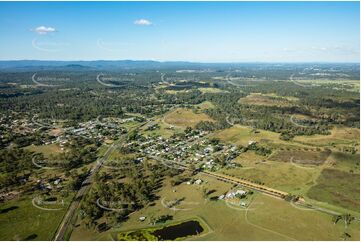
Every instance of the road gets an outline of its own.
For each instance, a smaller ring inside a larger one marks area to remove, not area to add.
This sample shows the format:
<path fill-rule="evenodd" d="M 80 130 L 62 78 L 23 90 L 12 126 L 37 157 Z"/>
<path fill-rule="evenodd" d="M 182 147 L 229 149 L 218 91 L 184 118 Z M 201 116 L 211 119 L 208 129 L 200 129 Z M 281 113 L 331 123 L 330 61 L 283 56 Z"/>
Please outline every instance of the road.
<path fill-rule="evenodd" d="M 122 137 L 120 139 L 113 143 L 108 149 L 103 156 L 97 159 L 95 166 L 91 170 L 86 179 L 84 180 L 73 201 L 69 207 L 67 212 L 62 221 L 62 222 L 58 228 L 57 232 L 55 236 L 54 240 L 59 241 L 63 241 L 64 237 L 73 217 L 75 212 L 79 207 L 81 201 L 84 195 L 88 193 L 91 187 L 92 182 L 95 175 L 100 169 L 103 164 L 109 157 L 109 156 L 117 146 L 122 141 Z M 152 121 L 154 121 L 150 119 L 138 125 L 131 129 L 130 129 L 128 133 L 133 130 L 142 127 Z"/>
<path fill-rule="evenodd" d="M 57 232 L 55 236 L 54 240 L 58 241 L 62 241 L 64 240 L 64 236 L 70 224 L 76 210 L 77 210 L 84 195 L 90 190 L 92 181 L 94 177 L 94 176 L 99 170 L 103 164 L 105 160 L 107 160 L 109 156 L 113 151 L 116 146 L 114 142 L 108 149 L 105 153 L 103 157 L 99 158 L 96 162 L 95 166 L 88 175 L 86 179 L 84 180 L 73 201 L 69 207 L 67 212 L 62 221 L 62 222 L 58 228 Z"/>

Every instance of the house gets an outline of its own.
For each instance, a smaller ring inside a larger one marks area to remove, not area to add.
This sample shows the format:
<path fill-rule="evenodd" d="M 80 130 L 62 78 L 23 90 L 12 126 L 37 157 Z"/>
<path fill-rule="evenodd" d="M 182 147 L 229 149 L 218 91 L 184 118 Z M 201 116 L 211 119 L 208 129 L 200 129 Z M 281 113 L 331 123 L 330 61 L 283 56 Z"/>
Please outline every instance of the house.
<path fill-rule="evenodd" d="M 236 197 L 238 195 L 243 196 L 247 194 L 247 192 L 243 190 L 238 190 L 235 192 L 231 192 L 227 193 L 226 198 L 231 198 L 229 199 Z"/>
<path fill-rule="evenodd" d="M 256 141 L 250 140 L 248 141 L 248 145 L 252 145 L 258 143 Z"/>

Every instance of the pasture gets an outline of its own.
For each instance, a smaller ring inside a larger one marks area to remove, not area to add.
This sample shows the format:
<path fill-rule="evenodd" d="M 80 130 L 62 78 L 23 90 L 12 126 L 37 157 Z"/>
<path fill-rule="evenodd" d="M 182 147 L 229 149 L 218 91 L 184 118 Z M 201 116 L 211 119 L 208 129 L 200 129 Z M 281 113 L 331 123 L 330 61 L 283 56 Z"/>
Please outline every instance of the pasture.
<path fill-rule="evenodd" d="M 267 161 L 263 162 L 258 160 L 257 157 L 257 161 L 253 162 L 247 161 L 247 165 L 243 167 L 237 168 L 233 168 L 223 169 L 219 172 L 232 176 L 249 180 L 258 183 L 264 183 L 264 185 L 273 188 L 286 192 L 299 195 L 304 196 L 306 195 L 307 191 L 311 186 L 315 184 L 314 180 L 318 177 L 319 173 L 319 169 L 307 169 L 303 167 L 296 165 L 292 163 L 287 163 L 271 161 Z M 237 158 L 237 163 L 243 164 L 242 158 Z"/>
<path fill-rule="evenodd" d="M 315 186 L 311 187 L 307 194 L 307 196 L 318 201 L 326 202 L 331 204 L 345 208 L 351 209 L 359 212 L 360 202 L 360 178 L 358 174 L 352 174 L 334 169 L 324 169 L 319 177 Z"/>
<path fill-rule="evenodd" d="M 223 90 L 222 90 L 218 88 L 215 88 L 210 87 L 206 88 L 199 88 L 197 89 L 203 93 L 221 93 L 228 92 Z"/>
<path fill-rule="evenodd" d="M 28 196 L 23 196 L 23 197 L 9 201 L 5 204 L 0 204 L 0 240 L 52 240 L 55 233 L 67 209 L 66 205 L 62 210 L 45 211 L 35 207 L 32 203 L 32 197 Z M 69 196 L 65 204 L 69 204 L 71 196 Z"/>
<path fill-rule="evenodd" d="M 293 97 L 282 97 L 275 94 L 266 94 L 256 93 L 252 93 L 246 97 L 242 98 L 239 99 L 239 103 L 244 104 L 253 105 L 268 106 L 287 107 L 295 105 L 298 99 Z"/>
<path fill-rule="evenodd" d="M 203 113 L 195 114 L 192 110 L 188 109 L 180 108 L 178 108 L 166 114 L 163 120 L 164 123 L 173 126 L 183 128 L 190 127 L 195 128 L 196 124 L 202 121 L 213 121 L 209 116 Z"/>
<path fill-rule="evenodd" d="M 33 152 L 37 153 L 41 153 L 46 157 L 50 157 L 48 156 L 59 154 L 63 152 L 58 144 L 51 144 L 47 145 L 31 145 L 24 148 L 26 149 Z"/>
<path fill-rule="evenodd" d="M 264 144 L 273 143 L 287 143 L 279 139 L 280 134 L 274 132 L 262 130 L 258 130 L 256 131 L 249 127 L 240 125 L 235 125 L 231 127 L 230 128 L 215 132 L 212 136 L 216 137 L 225 142 L 232 143 L 238 145 L 240 145 L 247 146 L 249 141 L 256 141 L 260 143 L 266 143 Z"/>
<path fill-rule="evenodd" d="M 359 145 L 360 135 L 360 130 L 355 128 L 338 127 L 334 127 L 331 131 L 331 135 L 322 135 L 300 136 L 296 136 L 293 140 L 296 142 L 312 146 L 324 146 L 335 147 L 341 145 L 348 145 L 357 146 Z"/>
<path fill-rule="evenodd" d="M 193 219 L 198 219 L 204 223 L 208 231 L 200 236 L 195 236 L 187 239 L 192 240 L 303 240 L 339 240 L 345 230 L 342 221 L 334 225 L 332 221 L 332 216 L 316 211 L 303 210 L 285 201 L 257 193 L 253 194 L 251 202 L 248 209 L 231 205 L 223 200 L 211 199 L 227 192 L 234 187 L 232 184 L 222 182 L 212 178 L 200 175 L 193 177 L 203 179 L 202 185 L 188 185 L 185 183 L 172 187 L 170 183 L 170 177 L 164 180 L 162 189 L 157 192 L 159 199 L 149 206 L 143 208 L 131 214 L 127 220 L 122 223 L 119 227 L 115 227 L 103 233 L 99 233 L 94 230 L 89 231 L 83 225 L 77 226 L 72 235 L 71 239 L 80 239 L 82 234 L 93 235 L 86 239 L 102 239 L 108 240 L 112 238 L 116 238 L 119 232 L 134 231 L 134 230 L 164 226 L 182 221 Z M 359 236 L 359 223 L 354 221 L 347 229 L 347 233 L 351 234 L 351 240 L 358 240 Z M 162 224 L 152 225 L 149 219 L 160 215 L 171 215 L 172 219 Z M 166 203 L 175 199 L 180 199 L 180 203 L 172 207 L 167 207 Z M 204 198 L 204 189 L 209 190 L 209 195 Z M 147 218 L 143 222 L 138 219 L 143 216 Z"/>

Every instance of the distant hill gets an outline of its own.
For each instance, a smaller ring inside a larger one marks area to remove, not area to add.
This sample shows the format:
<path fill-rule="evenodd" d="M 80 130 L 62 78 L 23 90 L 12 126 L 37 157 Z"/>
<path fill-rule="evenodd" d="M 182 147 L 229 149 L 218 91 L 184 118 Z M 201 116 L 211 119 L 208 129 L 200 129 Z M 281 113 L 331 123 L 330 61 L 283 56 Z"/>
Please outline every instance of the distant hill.
<path fill-rule="evenodd" d="M 105 60 L 89 61 L 50 61 L 28 60 L 21 60 L 17 61 L 0 61 L 0 70 L 19 70 L 28 71 L 37 69 L 44 70 L 70 70 L 68 69 L 77 70 L 82 70 L 86 69 L 91 70 L 100 70 L 123 69 L 144 69 L 167 68 L 172 68 L 170 67 L 179 68 L 194 68 L 204 66 L 205 64 L 198 63 L 184 62 L 169 62 L 147 61 L 137 61 L 129 60 L 109 61 Z"/>
<path fill-rule="evenodd" d="M 309 74 L 316 74 L 325 70 L 334 73 L 334 70 L 339 70 L 341 74 L 347 74 L 349 79 L 358 79 L 360 67 L 358 63 L 263 63 L 259 62 L 249 63 L 204 63 L 177 61 L 169 61 L 163 62 L 148 60 L 106 60 L 84 61 L 51 61 L 29 60 L 19 60 L 15 61 L 0 61 L 0 71 L 4 72 L 9 71 L 20 71 L 24 72 L 41 71 L 109 71 L 130 70 L 134 69 L 141 70 L 171 70 L 186 73 L 214 71 L 219 72 L 228 71 L 231 69 L 237 69 L 241 70 L 243 74 L 248 73 L 252 76 L 257 74 L 258 77 L 267 76 L 274 78 L 287 79 L 292 74 L 302 72 L 302 70 L 308 69 Z M 282 76 L 278 75 L 283 72 Z M 316 70 L 320 68 L 323 70 Z"/>

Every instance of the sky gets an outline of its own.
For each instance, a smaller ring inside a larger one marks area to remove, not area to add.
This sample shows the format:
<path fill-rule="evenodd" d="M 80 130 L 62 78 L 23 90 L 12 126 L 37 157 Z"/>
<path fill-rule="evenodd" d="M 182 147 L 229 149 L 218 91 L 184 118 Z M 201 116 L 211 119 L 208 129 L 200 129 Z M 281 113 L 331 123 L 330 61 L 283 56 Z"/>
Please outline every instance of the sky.
<path fill-rule="evenodd" d="M 0 60 L 122 60 L 126 59 L 139 60 L 217 62 L 359 62 L 360 48 L 360 9 L 359 2 L 0 2 Z"/>

